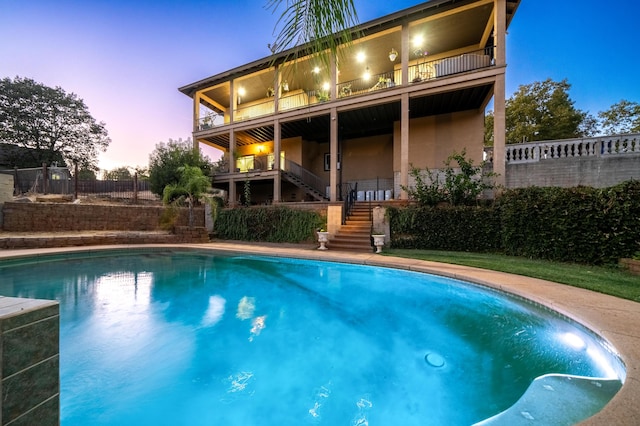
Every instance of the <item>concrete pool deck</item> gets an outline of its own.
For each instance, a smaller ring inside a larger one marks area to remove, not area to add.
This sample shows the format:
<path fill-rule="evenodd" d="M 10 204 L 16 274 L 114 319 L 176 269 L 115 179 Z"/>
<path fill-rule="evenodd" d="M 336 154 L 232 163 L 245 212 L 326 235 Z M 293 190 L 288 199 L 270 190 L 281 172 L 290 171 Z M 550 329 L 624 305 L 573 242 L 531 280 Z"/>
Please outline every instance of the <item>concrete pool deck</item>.
<path fill-rule="evenodd" d="M 113 249 L 144 248 L 166 249 L 179 248 L 220 251 L 226 253 L 246 253 L 277 257 L 288 257 L 390 267 L 430 273 L 464 280 L 494 288 L 514 294 L 544 305 L 584 325 L 609 341 L 618 352 L 626 367 L 626 378 L 622 388 L 603 410 L 580 424 L 585 425 L 640 425 L 640 303 L 548 281 L 476 268 L 365 253 L 354 253 L 328 250 L 324 251 L 315 250 L 315 245 L 298 246 L 294 245 L 220 242 L 211 242 L 206 244 L 99 246 L 71 247 L 55 249 L 0 250 L 0 260 L 14 258 L 80 251 L 97 251 Z"/>

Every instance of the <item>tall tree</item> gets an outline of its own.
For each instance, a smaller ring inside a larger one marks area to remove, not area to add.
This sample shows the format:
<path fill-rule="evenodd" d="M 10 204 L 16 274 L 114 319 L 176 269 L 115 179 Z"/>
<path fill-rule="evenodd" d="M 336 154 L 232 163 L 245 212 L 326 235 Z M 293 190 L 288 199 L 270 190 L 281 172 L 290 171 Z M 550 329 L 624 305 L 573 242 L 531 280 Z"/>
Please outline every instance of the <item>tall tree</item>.
<path fill-rule="evenodd" d="M 209 158 L 200 154 L 199 150 L 194 149 L 190 138 L 184 141 L 182 139 L 176 140 L 169 139 L 167 143 L 162 142 L 157 144 L 155 150 L 150 154 L 149 173 L 150 191 L 162 197 L 164 189 L 167 185 L 175 185 L 179 183 L 181 178 L 181 174 L 178 169 L 185 166 L 194 166 L 200 168 L 206 176 L 211 176 L 212 164 Z"/>
<path fill-rule="evenodd" d="M 110 142 L 104 122 L 98 123 L 91 115 L 83 100 L 72 93 L 68 94 L 60 87 L 52 88 L 36 82 L 32 79 L 16 77 L 15 79 L 5 78 L 0 81 L 0 140 L 26 148 L 32 162 L 51 164 L 62 156 L 69 166 L 76 161 L 81 167 L 96 167 L 98 152 L 106 150 Z"/>
<path fill-rule="evenodd" d="M 132 175 L 130 171 L 127 167 L 121 167 L 111 170 L 103 172 L 103 180 L 114 180 L 125 181 L 133 179 Z"/>
<path fill-rule="evenodd" d="M 537 82 L 527 85 L 521 85 L 514 95 L 506 101 L 506 135 L 508 143 L 513 143 L 525 141 L 548 140 L 570 138 L 584 136 L 581 126 L 589 114 L 574 107 L 574 102 L 570 98 L 568 92 L 571 86 L 566 79 L 559 82 L 548 79 L 543 82 Z"/>
<path fill-rule="evenodd" d="M 597 132 L 597 120 L 591 115 L 576 108 L 568 93 L 571 86 L 566 79 L 560 82 L 548 79 L 542 82 L 535 82 L 528 85 L 521 85 L 515 93 L 505 102 L 506 138 L 507 143 L 516 143 L 527 141 L 549 140 L 591 136 Z M 485 117 L 485 145 L 493 146 L 494 115 L 490 110 Z"/>
<path fill-rule="evenodd" d="M 636 102 L 631 102 L 624 99 L 611 106 L 608 110 L 599 112 L 598 117 L 601 121 L 601 126 L 604 131 L 610 134 L 631 133 L 640 132 L 640 104 Z"/>

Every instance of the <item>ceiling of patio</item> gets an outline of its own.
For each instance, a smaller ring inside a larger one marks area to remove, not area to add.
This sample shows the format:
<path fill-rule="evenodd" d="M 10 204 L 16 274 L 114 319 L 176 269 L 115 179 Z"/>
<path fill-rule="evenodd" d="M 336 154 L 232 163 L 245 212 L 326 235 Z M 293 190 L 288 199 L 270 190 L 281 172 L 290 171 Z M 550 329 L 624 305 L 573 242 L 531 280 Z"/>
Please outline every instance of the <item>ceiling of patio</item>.
<path fill-rule="evenodd" d="M 400 101 L 339 112 L 338 117 L 339 135 L 340 139 L 348 139 L 392 133 L 394 122 L 399 121 L 401 114 Z M 410 118 L 415 118 L 481 108 L 492 90 L 492 84 L 488 84 L 437 94 L 410 98 L 409 114 Z M 281 139 L 301 136 L 303 140 L 324 143 L 329 141 L 330 133 L 330 116 L 326 114 L 281 123 Z M 236 133 L 236 146 L 242 146 L 258 143 L 265 143 L 274 139 L 274 125 L 265 125 L 242 131 Z M 229 131 L 205 139 L 208 143 L 229 150 Z"/>

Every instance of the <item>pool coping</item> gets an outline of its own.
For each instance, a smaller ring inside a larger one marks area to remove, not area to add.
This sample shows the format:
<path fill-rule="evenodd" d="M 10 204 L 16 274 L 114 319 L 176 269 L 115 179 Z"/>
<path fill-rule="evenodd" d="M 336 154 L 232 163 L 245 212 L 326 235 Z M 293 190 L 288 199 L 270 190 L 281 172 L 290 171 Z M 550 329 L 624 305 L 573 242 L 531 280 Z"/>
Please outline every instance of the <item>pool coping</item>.
<path fill-rule="evenodd" d="M 227 242 L 212 242 L 200 244 L 149 244 L 90 246 L 38 249 L 0 250 L 0 259 L 4 259 L 72 252 L 93 252 L 117 249 L 122 250 L 138 248 L 210 250 L 227 253 L 244 253 L 278 257 L 286 257 L 388 267 L 429 273 L 468 281 L 517 295 L 548 307 L 587 327 L 607 340 L 618 352 L 626 368 L 626 379 L 621 389 L 602 411 L 579 424 L 590 426 L 603 425 L 632 425 L 640 423 L 640 327 L 633 327 L 640 324 L 640 303 L 570 286 L 534 278 L 471 267 L 366 253 L 327 250 L 319 251 L 313 246 Z"/>

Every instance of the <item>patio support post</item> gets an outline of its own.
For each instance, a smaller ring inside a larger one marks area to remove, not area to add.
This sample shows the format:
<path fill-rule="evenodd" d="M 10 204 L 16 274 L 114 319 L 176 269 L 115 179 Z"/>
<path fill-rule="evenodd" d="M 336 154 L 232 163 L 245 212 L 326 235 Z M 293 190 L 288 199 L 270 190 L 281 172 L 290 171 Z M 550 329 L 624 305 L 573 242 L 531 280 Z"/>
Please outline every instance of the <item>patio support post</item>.
<path fill-rule="evenodd" d="M 281 168 L 280 163 L 281 141 L 281 126 L 280 122 L 277 118 L 274 122 L 274 150 L 273 154 L 274 158 L 273 166 L 273 170 L 278 172 L 274 175 L 273 192 L 273 204 L 281 202 L 281 177 L 280 170 Z"/>
<path fill-rule="evenodd" d="M 402 25 L 401 40 L 401 82 L 402 86 L 407 86 L 409 83 L 408 71 L 409 55 L 410 48 L 409 43 L 410 43 L 409 38 L 409 27 L 407 23 Z"/>
<path fill-rule="evenodd" d="M 229 173 L 234 173 L 235 169 L 235 163 L 234 154 L 236 147 L 236 138 L 235 131 L 232 129 L 229 136 Z M 235 180 L 232 176 L 229 183 L 228 203 L 232 207 L 236 205 L 236 185 Z"/>
<path fill-rule="evenodd" d="M 237 108 L 237 96 L 235 92 L 235 87 L 234 80 L 230 80 L 229 82 L 230 86 L 229 115 L 229 123 L 233 123 L 235 119 L 234 117 L 236 108 Z"/>
<path fill-rule="evenodd" d="M 337 75 L 337 65 L 335 55 L 331 55 L 330 60 L 330 80 L 331 78 L 330 86 L 330 100 L 337 100 L 337 82 L 338 84 Z"/>
<path fill-rule="evenodd" d="M 280 100 L 282 93 L 281 85 L 282 81 L 280 67 L 280 66 L 275 65 L 274 80 L 274 112 L 277 114 L 279 110 L 279 106 Z"/>
<path fill-rule="evenodd" d="M 502 73 L 497 74 L 494 89 L 494 139 L 493 170 L 497 175 L 495 184 L 504 186 L 506 182 L 505 150 L 506 136 L 506 125 L 505 102 L 506 91 L 505 86 L 505 74 L 503 69 Z M 495 19 L 494 23 L 495 33 L 495 53 L 496 65 L 503 68 L 506 64 L 505 33 L 506 35 L 506 0 L 495 0 Z"/>
<path fill-rule="evenodd" d="M 409 119 L 410 121 L 409 112 L 409 97 L 408 93 L 403 93 L 401 99 L 401 109 L 400 132 L 400 200 L 407 200 L 408 196 L 407 192 L 404 188 L 408 187 L 409 167 Z"/>
<path fill-rule="evenodd" d="M 337 196 L 338 172 L 337 168 L 338 148 L 338 114 L 336 108 L 332 107 L 330 111 L 330 202 L 337 202 Z"/>
<path fill-rule="evenodd" d="M 193 118 L 194 116 L 193 125 L 193 132 L 198 131 L 200 122 L 200 108 L 201 96 L 199 91 L 198 90 L 195 94 L 194 99 L 194 105 Z M 197 146 L 197 143 L 194 137 L 194 146 Z"/>

